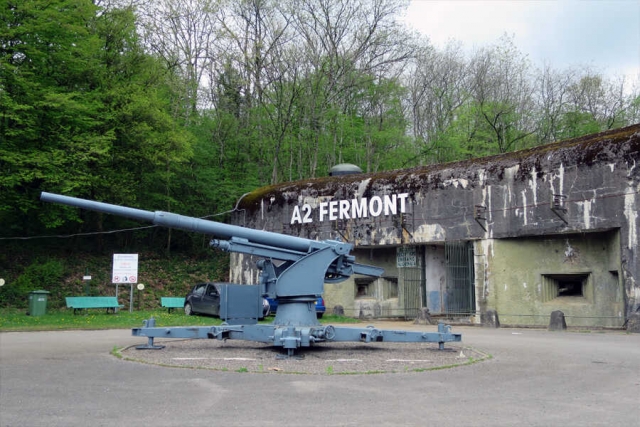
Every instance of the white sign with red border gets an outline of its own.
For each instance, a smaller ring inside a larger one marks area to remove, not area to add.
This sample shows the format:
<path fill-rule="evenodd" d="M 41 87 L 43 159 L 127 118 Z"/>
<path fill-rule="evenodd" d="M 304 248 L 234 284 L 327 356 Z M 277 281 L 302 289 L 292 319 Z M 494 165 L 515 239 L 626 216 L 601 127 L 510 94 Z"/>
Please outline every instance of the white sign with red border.
<path fill-rule="evenodd" d="M 137 283 L 138 279 L 138 254 L 113 254 L 113 262 L 112 283 L 117 284 L 130 284 Z"/>

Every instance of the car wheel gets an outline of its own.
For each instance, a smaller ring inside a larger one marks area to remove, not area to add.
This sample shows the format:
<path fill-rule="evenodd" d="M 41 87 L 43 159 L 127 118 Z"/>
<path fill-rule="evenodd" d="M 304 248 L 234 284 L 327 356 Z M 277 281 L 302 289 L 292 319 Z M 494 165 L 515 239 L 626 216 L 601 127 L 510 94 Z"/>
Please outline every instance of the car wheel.
<path fill-rule="evenodd" d="M 318 319 L 322 319 L 323 315 L 323 313 L 317 313 L 317 317 Z"/>
<path fill-rule="evenodd" d="M 186 303 L 184 306 L 184 309 L 185 315 L 190 316 L 194 314 L 192 308 L 191 304 L 190 303 Z"/>

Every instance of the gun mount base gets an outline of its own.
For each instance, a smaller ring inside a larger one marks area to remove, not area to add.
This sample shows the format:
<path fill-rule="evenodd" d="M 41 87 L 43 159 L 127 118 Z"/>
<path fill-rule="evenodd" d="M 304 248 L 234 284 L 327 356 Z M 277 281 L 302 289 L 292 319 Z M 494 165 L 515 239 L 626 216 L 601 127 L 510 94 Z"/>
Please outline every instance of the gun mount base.
<path fill-rule="evenodd" d="M 282 297 L 278 298 L 278 306 L 273 324 L 277 326 L 320 326 L 315 309 L 316 300 L 315 296 L 306 297 L 284 298 Z"/>
<path fill-rule="evenodd" d="M 165 346 L 163 345 L 156 345 L 155 346 L 153 337 L 149 337 L 148 340 L 147 344 L 140 345 L 136 346 L 136 349 L 141 350 L 159 350 L 165 348 Z"/>
<path fill-rule="evenodd" d="M 225 325 L 206 327 L 176 327 L 162 328 L 149 325 L 156 323 L 152 320 L 145 322 L 145 327 L 132 329 L 132 335 L 147 337 L 149 341 L 146 346 L 138 346 L 142 349 L 160 349 L 153 342 L 154 338 L 218 339 L 219 340 L 234 339 L 267 343 L 287 350 L 286 358 L 299 358 L 294 352 L 300 348 L 309 347 L 325 342 L 401 342 L 405 343 L 414 342 L 429 342 L 438 343 L 440 350 L 444 350 L 445 342 L 461 342 L 461 335 L 452 333 L 450 326 L 443 323 L 438 324 L 438 332 L 425 332 L 394 330 L 382 330 L 369 326 L 364 328 L 340 327 L 329 325 L 296 326 L 262 325 Z"/>
<path fill-rule="evenodd" d="M 155 345 L 154 342 L 154 338 L 149 336 L 147 344 L 136 346 L 136 349 L 141 350 L 157 350 L 165 348 L 165 346 L 163 345 Z M 143 324 L 144 324 L 144 327 L 148 327 L 150 328 L 155 327 L 155 320 L 156 319 L 152 318 L 151 319 L 145 320 Z"/>

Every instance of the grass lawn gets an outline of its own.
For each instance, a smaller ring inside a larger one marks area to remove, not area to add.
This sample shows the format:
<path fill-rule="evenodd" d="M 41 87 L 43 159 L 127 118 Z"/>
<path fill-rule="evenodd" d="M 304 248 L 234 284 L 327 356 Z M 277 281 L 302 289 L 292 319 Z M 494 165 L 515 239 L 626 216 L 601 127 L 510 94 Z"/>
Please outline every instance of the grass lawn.
<path fill-rule="evenodd" d="M 175 310 L 169 314 L 166 309 L 146 311 L 135 311 L 131 313 L 126 309 L 120 309 L 117 314 L 107 313 L 102 309 L 90 309 L 74 315 L 72 310 L 65 309 L 56 311 L 49 311 L 45 314 L 40 316 L 30 316 L 25 314 L 25 310 L 9 309 L 0 309 L 0 332 L 19 331 L 68 330 L 126 329 L 143 326 L 143 321 L 152 317 L 156 319 L 156 326 L 160 327 L 179 326 L 210 326 L 219 325 L 223 322 L 218 318 L 207 316 L 187 316 L 180 310 Z M 358 323 L 358 320 L 341 316 L 325 315 L 321 322 L 325 324 L 336 323 Z M 271 323 L 275 317 L 271 316 L 259 323 Z"/>

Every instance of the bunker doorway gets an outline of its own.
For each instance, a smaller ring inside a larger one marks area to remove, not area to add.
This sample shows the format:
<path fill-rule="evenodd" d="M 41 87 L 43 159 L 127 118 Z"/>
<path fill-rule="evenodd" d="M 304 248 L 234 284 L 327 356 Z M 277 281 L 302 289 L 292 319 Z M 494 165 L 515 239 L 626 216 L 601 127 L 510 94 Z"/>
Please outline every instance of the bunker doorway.
<path fill-rule="evenodd" d="M 472 242 L 445 242 L 445 266 L 446 288 L 444 298 L 444 307 L 446 315 L 471 315 L 475 313 L 474 261 Z"/>
<path fill-rule="evenodd" d="M 398 269 L 399 282 L 403 285 L 400 288 L 401 291 L 399 296 L 401 299 L 404 312 L 405 318 L 410 319 L 415 319 L 418 315 L 421 307 L 426 306 L 425 295 L 425 284 L 424 269 L 421 267 L 404 267 Z"/>

